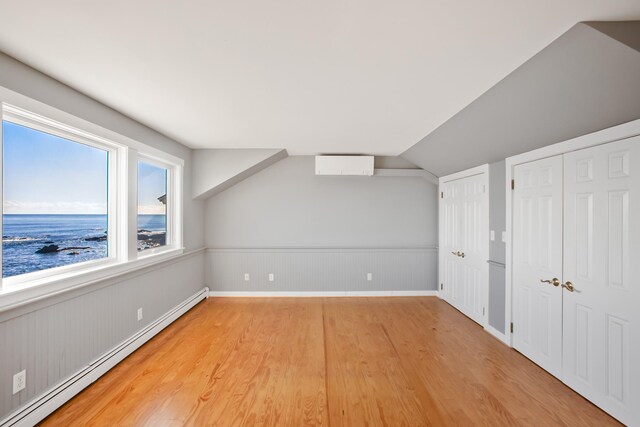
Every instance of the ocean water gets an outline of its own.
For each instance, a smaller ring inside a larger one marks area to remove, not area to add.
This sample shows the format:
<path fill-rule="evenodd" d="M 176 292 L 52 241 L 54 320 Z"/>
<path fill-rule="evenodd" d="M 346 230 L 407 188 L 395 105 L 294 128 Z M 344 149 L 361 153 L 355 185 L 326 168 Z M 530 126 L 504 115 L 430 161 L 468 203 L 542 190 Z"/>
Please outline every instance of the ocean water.
<path fill-rule="evenodd" d="M 107 215 L 27 215 L 5 214 L 3 218 L 2 243 L 2 276 L 8 277 L 40 270 L 108 257 L 106 240 L 107 224 Z M 149 248 L 148 236 L 156 236 L 155 242 L 160 241 L 156 238 L 161 235 L 163 244 L 166 227 L 164 215 L 138 215 L 139 249 Z M 47 245 L 55 245 L 59 247 L 58 252 L 50 253 L 35 253 Z"/>

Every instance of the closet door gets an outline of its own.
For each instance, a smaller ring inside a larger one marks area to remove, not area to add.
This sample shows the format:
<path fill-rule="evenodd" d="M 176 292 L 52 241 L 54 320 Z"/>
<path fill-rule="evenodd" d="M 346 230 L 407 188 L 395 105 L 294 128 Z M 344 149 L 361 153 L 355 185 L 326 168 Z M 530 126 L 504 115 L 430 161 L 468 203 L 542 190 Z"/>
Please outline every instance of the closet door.
<path fill-rule="evenodd" d="M 443 197 L 440 202 L 440 274 L 442 286 L 442 297 L 460 311 L 481 325 L 485 324 L 486 315 L 488 276 L 488 218 L 487 177 L 485 173 L 447 182 L 440 186 Z"/>
<path fill-rule="evenodd" d="M 439 245 L 440 267 L 441 297 L 450 303 L 459 297 L 455 284 L 457 280 L 458 257 L 454 254 L 459 244 L 460 220 L 457 199 L 458 194 L 456 182 L 454 181 L 440 185 L 442 196 L 440 203 L 440 241 Z"/>
<path fill-rule="evenodd" d="M 458 302 L 461 311 L 481 325 L 485 324 L 486 309 L 488 294 L 488 266 L 487 261 L 489 257 L 488 250 L 489 238 L 487 184 L 487 174 L 483 174 L 463 179 L 458 182 L 461 188 L 460 212 L 462 225 L 461 230 L 460 249 L 462 253 L 458 261 L 460 278 L 458 282 L 462 289 L 463 298 Z"/>
<path fill-rule="evenodd" d="M 640 137 L 635 137 L 566 154 L 564 162 L 564 211 L 563 370 L 563 381 L 568 385 L 625 423 L 640 426 Z"/>
<path fill-rule="evenodd" d="M 513 278 L 513 345 L 520 352 L 552 374 L 560 378 L 562 365 L 562 289 L 559 285 L 562 278 L 562 198 L 563 160 L 561 155 L 549 158 L 514 166 L 515 188 L 513 192 L 513 256 L 512 260 Z"/>

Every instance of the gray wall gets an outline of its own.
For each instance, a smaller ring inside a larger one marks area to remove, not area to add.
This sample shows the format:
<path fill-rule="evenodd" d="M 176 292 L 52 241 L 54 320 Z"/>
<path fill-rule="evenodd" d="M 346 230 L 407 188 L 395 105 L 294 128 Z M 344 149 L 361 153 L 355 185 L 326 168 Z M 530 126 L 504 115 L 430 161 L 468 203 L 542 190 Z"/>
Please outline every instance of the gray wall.
<path fill-rule="evenodd" d="M 313 156 L 293 156 L 284 159 L 233 187 L 209 199 L 206 204 L 205 224 L 206 246 L 210 248 L 319 248 L 415 248 L 437 246 L 437 187 L 422 178 L 400 177 L 315 176 Z"/>
<path fill-rule="evenodd" d="M 374 169 L 419 169 L 417 166 L 405 159 L 399 156 L 374 156 Z"/>
<path fill-rule="evenodd" d="M 506 182 L 505 184 L 506 175 L 505 160 L 489 164 L 489 185 L 490 191 L 489 195 L 490 205 L 489 220 L 490 230 L 495 230 L 495 240 L 490 242 L 490 260 L 499 263 L 505 264 L 505 257 L 506 245 L 502 241 L 502 233 L 506 228 Z"/>
<path fill-rule="evenodd" d="M 489 189 L 490 216 L 489 220 L 490 230 L 495 231 L 495 240 L 490 242 L 489 285 L 489 324 L 499 331 L 505 333 L 505 324 L 506 285 L 505 278 L 505 257 L 506 245 L 502 241 L 502 233 L 506 228 L 506 186 L 505 181 L 506 177 L 505 160 L 489 165 Z"/>
<path fill-rule="evenodd" d="M 437 289 L 437 248 L 409 249 L 367 249 L 321 248 L 309 249 L 293 248 L 291 249 L 235 249 L 209 250 L 207 259 L 209 267 L 207 282 L 212 284 L 212 290 L 219 292 L 310 292 L 347 293 L 401 291 L 421 291 Z M 244 281 L 244 273 L 250 274 L 250 281 Z M 269 274 L 274 274 L 274 281 L 268 281 Z M 367 280 L 367 273 L 371 273 L 371 281 Z"/>
<path fill-rule="evenodd" d="M 207 201 L 205 213 L 206 246 L 217 250 L 210 252 L 212 286 L 214 290 L 248 290 L 257 291 L 280 290 L 296 291 L 353 290 L 408 290 L 436 288 L 435 248 L 437 244 L 437 187 L 421 177 L 361 177 L 315 176 L 313 156 L 295 156 L 286 158 Z M 394 254 L 401 269 L 411 269 L 412 279 L 401 280 L 381 279 L 390 276 L 391 264 L 378 262 L 381 253 Z M 333 271 L 342 274 L 319 281 L 313 271 Z M 259 282 L 277 267 L 279 272 L 277 283 Z M 359 283 L 374 266 L 380 267 L 371 282 Z M 252 273 L 257 282 L 247 283 L 242 279 L 245 272 Z M 291 277 L 282 277 L 289 270 Z M 417 257 L 415 250 L 423 254 Z M 354 279 L 351 285 L 347 277 Z"/>
<path fill-rule="evenodd" d="M 205 254 L 199 254 L 99 283 L 78 291 L 72 291 L 20 308 L 0 313 L 0 419 L 80 369 L 106 351 L 132 335 L 205 286 Z M 190 167 L 191 163 L 191 150 L 7 56 L 0 53 L 0 85 L 12 90 L 179 157 L 185 159 L 185 195 L 191 195 Z M 187 250 L 203 247 L 203 204 L 185 197 L 184 210 L 185 223 L 184 236 Z M 11 394 L 12 375 L 27 368 L 27 388 L 16 395 Z M 138 322 L 136 318 L 136 307 L 144 307 L 144 322 Z"/>

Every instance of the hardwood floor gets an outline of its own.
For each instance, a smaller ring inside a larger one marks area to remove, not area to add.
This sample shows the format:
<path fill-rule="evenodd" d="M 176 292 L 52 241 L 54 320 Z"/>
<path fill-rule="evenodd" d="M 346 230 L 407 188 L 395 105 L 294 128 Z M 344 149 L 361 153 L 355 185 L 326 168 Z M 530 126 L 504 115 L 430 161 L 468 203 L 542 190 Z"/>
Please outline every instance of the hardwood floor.
<path fill-rule="evenodd" d="M 44 421 L 42 425 L 149 426 L 215 425 L 220 426 L 319 426 L 525 425 L 598 426 L 620 424 L 518 353 L 502 344 L 447 304 L 435 297 L 395 297 L 391 298 L 211 298 L 201 303 Z"/>

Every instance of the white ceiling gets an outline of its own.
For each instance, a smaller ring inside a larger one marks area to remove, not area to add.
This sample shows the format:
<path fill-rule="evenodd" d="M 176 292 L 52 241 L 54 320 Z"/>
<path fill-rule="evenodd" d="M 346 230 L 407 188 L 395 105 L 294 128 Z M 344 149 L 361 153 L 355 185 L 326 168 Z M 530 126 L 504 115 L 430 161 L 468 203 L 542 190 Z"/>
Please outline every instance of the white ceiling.
<path fill-rule="evenodd" d="M 0 50 L 193 148 L 286 148 L 290 154 L 349 153 L 396 155 L 409 148 L 579 21 L 640 19 L 640 0 L 488 0 L 482 1 L 282 0 L 186 1 L 164 0 L 119 0 L 99 1 L 77 0 L 1 0 Z"/>

